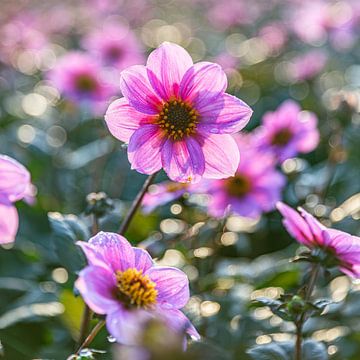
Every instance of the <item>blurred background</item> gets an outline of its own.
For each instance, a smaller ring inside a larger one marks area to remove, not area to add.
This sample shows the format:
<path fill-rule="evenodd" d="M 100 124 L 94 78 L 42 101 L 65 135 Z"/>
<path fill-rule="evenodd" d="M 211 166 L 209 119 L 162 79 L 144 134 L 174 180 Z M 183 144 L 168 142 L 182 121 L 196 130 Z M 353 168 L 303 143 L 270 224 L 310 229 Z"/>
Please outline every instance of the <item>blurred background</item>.
<path fill-rule="evenodd" d="M 315 113 L 319 119 L 320 143 L 312 153 L 288 159 L 279 166 L 287 181 L 282 193 L 283 200 L 293 206 L 301 205 L 328 225 L 358 235 L 360 231 L 360 45 L 360 2 L 356 0 L 268 0 L 217 0 L 116 0 L 12 1 L 2 0 L 0 19 L 0 153 L 14 157 L 30 170 L 37 195 L 33 206 L 19 202 L 20 228 L 15 245 L 0 247 L 0 351 L 5 359 L 64 359 L 72 353 L 79 330 L 84 303 L 72 290 L 76 272 L 84 266 L 84 260 L 73 240 L 90 238 L 91 218 L 86 211 L 88 193 L 104 191 L 113 202 L 113 209 L 100 219 L 101 229 L 114 232 L 145 178 L 130 168 L 124 146 L 109 134 L 102 117 L 110 102 L 119 96 L 119 80 L 121 69 L 134 64 L 145 64 L 148 53 L 164 41 L 173 41 L 187 49 L 195 62 L 203 60 L 219 63 L 228 75 L 228 92 L 247 102 L 255 111 L 245 131 L 251 132 L 258 127 L 265 112 L 275 110 L 285 99 L 293 99 L 304 109 Z M 205 211 L 206 195 L 188 195 L 165 205 L 149 214 L 138 213 L 126 236 L 131 242 L 145 247 L 160 263 L 178 267 L 186 272 L 191 282 L 191 299 L 185 310 L 205 340 L 189 348 L 187 359 L 247 359 L 246 349 L 257 344 L 294 340 L 293 325 L 272 314 L 268 307 L 254 307 L 252 301 L 261 295 L 274 299 L 299 287 L 305 265 L 288 263 L 298 247 L 282 227 L 280 215 L 274 210 L 254 219 L 232 216 L 222 220 L 210 218 Z M 360 284 L 334 271 L 329 281 L 324 281 L 318 295 L 332 300 L 325 317 L 307 322 L 305 333 L 323 343 L 331 360 L 360 359 Z M 104 330 L 93 343 L 94 348 L 107 351 L 96 356 L 100 359 L 122 359 L 127 350 L 117 348 Z M 67 77 L 80 69 L 85 71 L 77 89 L 72 88 Z M 173 350 L 170 342 L 162 345 L 165 353 Z M 159 344 L 162 340 L 155 337 L 150 344 Z M 155 181 L 166 180 L 162 172 Z"/>

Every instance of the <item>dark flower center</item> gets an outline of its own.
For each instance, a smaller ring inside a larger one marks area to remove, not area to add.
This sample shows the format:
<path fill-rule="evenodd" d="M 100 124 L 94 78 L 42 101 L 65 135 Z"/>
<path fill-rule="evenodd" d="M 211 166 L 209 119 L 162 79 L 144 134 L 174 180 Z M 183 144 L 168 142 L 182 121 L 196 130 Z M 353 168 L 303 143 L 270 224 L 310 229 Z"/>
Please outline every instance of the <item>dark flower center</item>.
<path fill-rule="evenodd" d="M 92 92 L 95 90 L 96 90 L 98 84 L 97 83 L 96 79 L 86 74 L 80 74 L 82 75 L 78 75 L 75 81 L 76 88 L 81 92 L 85 92 L 87 93 Z"/>
<path fill-rule="evenodd" d="M 230 196 L 237 197 L 242 197 L 248 193 L 251 189 L 251 184 L 250 179 L 243 175 L 237 175 L 227 180 L 227 190 Z"/>
<path fill-rule="evenodd" d="M 123 50 L 119 47 L 115 46 L 111 46 L 106 50 L 105 57 L 106 59 L 109 63 L 114 62 L 120 59 L 123 54 Z"/>
<path fill-rule="evenodd" d="M 174 140 L 181 140 L 184 136 L 188 136 L 195 133 L 199 115 L 197 111 L 193 109 L 190 105 L 180 100 L 170 100 L 164 104 L 161 111 L 157 117 L 157 123 L 166 133 L 168 137 Z"/>
<path fill-rule="evenodd" d="M 147 275 L 143 275 L 142 272 L 134 268 L 129 268 L 123 272 L 119 271 L 116 272 L 117 287 L 118 289 L 117 298 L 127 306 L 132 306 L 139 307 L 148 308 L 156 303 L 158 293 L 156 289 L 156 285 Z"/>
<path fill-rule="evenodd" d="M 287 145 L 292 138 L 293 137 L 293 133 L 289 130 L 290 129 L 284 128 L 275 133 L 271 140 L 271 143 L 272 145 L 283 146 Z"/>

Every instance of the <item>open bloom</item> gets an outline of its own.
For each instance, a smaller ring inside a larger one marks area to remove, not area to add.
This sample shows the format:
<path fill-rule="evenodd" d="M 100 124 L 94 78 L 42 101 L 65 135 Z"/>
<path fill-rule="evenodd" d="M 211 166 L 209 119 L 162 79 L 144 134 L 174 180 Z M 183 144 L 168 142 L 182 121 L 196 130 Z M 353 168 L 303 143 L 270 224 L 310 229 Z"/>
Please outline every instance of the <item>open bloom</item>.
<path fill-rule="evenodd" d="M 143 328 L 147 322 L 154 318 L 162 320 L 173 330 L 180 333 L 185 331 L 194 338 L 199 338 L 198 333 L 184 314 L 179 310 L 185 306 L 189 299 L 189 286 L 187 276 L 179 269 L 168 267 L 154 266 L 150 255 L 144 250 L 132 247 L 126 239 L 118 234 L 101 232 L 86 242 L 78 242 L 85 253 L 89 266 L 82 270 L 76 283 L 77 288 L 88 305 L 95 313 L 106 315 L 106 322 L 108 330 L 120 343 L 128 345 L 136 345 Z"/>
<path fill-rule="evenodd" d="M 319 132 L 317 128 L 317 118 L 314 113 L 306 111 L 302 111 L 298 104 L 291 100 L 287 100 L 280 105 L 274 112 L 268 112 L 264 114 L 262 126 L 257 131 L 258 140 L 260 148 L 264 150 L 273 153 L 281 163 L 288 158 L 296 156 L 299 153 L 307 153 L 315 149 L 319 141 Z"/>
<path fill-rule="evenodd" d="M 0 155 L 0 244 L 5 244 L 13 242 L 17 233 L 19 220 L 17 211 L 13 203 L 28 196 L 31 185 L 30 178 L 30 174 L 27 169 L 15 160 L 5 155 Z"/>
<path fill-rule="evenodd" d="M 321 258 L 325 266 L 338 266 L 342 272 L 350 276 L 360 278 L 360 238 L 341 231 L 325 227 L 310 214 L 303 209 L 299 208 L 299 213 L 283 203 L 279 202 L 277 208 L 283 216 L 283 223 L 289 233 L 300 243 L 306 246 L 310 249 L 314 251 L 320 252 Z"/>
<path fill-rule="evenodd" d="M 235 97 L 225 93 L 227 85 L 226 75 L 219 65 L 207 62 L 193 63 L 189 54 L 180 46 L 170 43 L 164 43 L 150 54 L 146 66 L 132 66 L 121 73 L 120 89 L 124 97 L 112 103 L 107 111 L 105 119 L 111 133 L 120 140 L 128 143 L 128 157 L 133 169 L 145 174 L 152 174 L 163 168 L 172 180 L 180 182 L 197 182 L 202 178 L 225 178 L 234 175 L 239 162 L 239 151 L 234 140 L 230 134 L 240 131 L 249 121 L 252 111 L 245 103 Z"/>
<path fill-rule="evenodd" d="M 271 155 L 259 152 L 253 142 L 253 138 L 249 135 L 238 135 L 236 138 L 242 157 L 240 163 L 234 176 L 224 180 L 215 180 L 207 182 L 208 188 L 207 192 L 211 195 L 210 201 L 208 207 L 209 214 L 216 217 L 220 217 L 224 216 L 227 210 L 238 215 L 255 218 L 265 212 L 273 210 L 277 201 L 281 200 L 281 192 L 285 184 L 285 178 L 280 172 L 276 170 L 276 161 Z"/>

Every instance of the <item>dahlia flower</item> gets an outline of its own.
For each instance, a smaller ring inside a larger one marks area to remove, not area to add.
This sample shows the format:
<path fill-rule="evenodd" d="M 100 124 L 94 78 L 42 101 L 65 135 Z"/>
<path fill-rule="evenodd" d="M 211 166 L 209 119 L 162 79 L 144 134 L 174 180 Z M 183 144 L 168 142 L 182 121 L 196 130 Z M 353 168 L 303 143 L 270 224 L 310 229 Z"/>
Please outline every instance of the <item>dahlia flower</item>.
<path fill-rule="evenodd" d="M 148 321 L 155 318 L 163 321 L 173 330 L 180 333 L 185 332 L 197 340 L 199 336 L 196 330 L 184 314 L 179 310 L 185 306 L 189 299 L 189 286 L 187 276 L 178 269 L 170 267 L 155 266 L 150 256 L 145 250 L 132 247 L 124 237 L 114 233 L 101 232 L 86 242 L 78 242 L 87 257 L 88 266 L 81 271 L 75 285 L 90 308 L 95 312 L 106 316 L 106 323 L 108 331 L 120 343 L 128 345 L 136 345 L 142 330 Z"/>
<path fill-rule="evenodd" d="M 235 97 L 225 93 L 227 85 L 226 75 L 219 65 L 207 62 L 193 63 L 189 54 L 179 45 L 165 42 L 149 55 L 146 66 L 135 65 L 124 70 L 121 75 L 120 88 L 124 97 L 113 102 L 106 113 L 105 119 L 111 133 L 118 139 L 128 143 L 128 157 L 133 169 L 145 174 L 152 174 L 163 168 L 172 181 L 197 183 L 201 178 L 226 178 L 234 174 L 239 162 L 239 151 L 234 140 L 230 134 L 240 131 L 249 121 L 252 111 L 245 103 Z"/>

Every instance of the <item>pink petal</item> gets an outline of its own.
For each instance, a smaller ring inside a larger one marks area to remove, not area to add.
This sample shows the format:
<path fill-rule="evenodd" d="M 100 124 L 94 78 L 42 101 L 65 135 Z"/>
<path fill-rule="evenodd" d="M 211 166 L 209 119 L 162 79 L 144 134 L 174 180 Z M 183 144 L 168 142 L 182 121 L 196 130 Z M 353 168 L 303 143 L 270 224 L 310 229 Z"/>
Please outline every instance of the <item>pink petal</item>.
<path fill-rule="evenodd" d="M 160 95 L 162 99 L 167 100 L 171 97 L 177 97 L 180 83 L 185 73 L 193 64 L 192 60 L 187 51 L 180 46 L 169 42 L 165 42 L 151 53 L 148 58 L 147 65 L 149 79 L 156 92 Z"/>
<path fill-rule="evenodd" d="M 128 241 L 122 236 L 115 233 L 105 232 L 100 232 L 90 239 L 89 242 L 78 241 L 77 244 L 81 247 L 85 254 L 90 265 L 110 267 L 114 272 L 118 271 L 124 271 L 129 268 L 133 268 L 135 263 L 135 255 L 133 249 Z"/>
<path fill-rule="evenodd" d="M 203 152 L 198 142 L 191 137 L 188 137 L 180 141 L 173 141 L 169 138 L 165 143 L 161 153 L 162 163 L 163 167 L 170 179 L 174 181 L 195 183 L 201 180 L 201 176 L 204 172 L 205 164 Z"/>
<path fill-rule="evenodd" d="M 143 271 L 143 274 L 145 272 L 153 266 L 153 261 L 151 257 L 147 251 L 143 249 L 133 247 L 133 249 L 135 256 L 135 268 Z"/>
<path fill-rule="evenodd" d="M 161 104 L 159 97 L 155 94 L 153 89 L 150 83 L 147 75 L 147 71 L 145 67 L 140 65 L 134 65 L 121 72 L 120 87 L 121 91 L 124 96 L 128 101 L 130 105 L 140 112 L 153 115 L 158 113 L 158 109 Z"/>
<path fill-rule="evenodd" d="M 216 64 L 208 62 L 199 62 L 188 69 L 181 82 L 180 87 L 180 98 L 184 101 L 189 101 L 197 108 L 201 108 L 224 92 L 227 86 L 227 80 L 226 75 L 220 66 Z"/>
<path fill-rule="evenodd" d="M 17 211 L 15 207 L 10 204 L 4 204 L 0 203 L 0 244 L 6 244 L 14 242 L 17 233 L 19 220 Z"/>
<path fill-rule="evenodd" d="M 180 309 L 186 305 L 189 299 L 189 282 L 187 277 L 185 273 L 180 270 L 176 268 L 168 267 L 161 267 L 159 266 L 150 268 L 146 273 L 150 278 L 150 279 L 156 283 L 156 289 L 158 292 L 157 302 L 163 306 L 163 307 Z"/>
<path fill-rule="evenodd" d="M 136 170 L 141 173 L 146 174 L 153 174 L 162 168 L 161 157 L 161 149 L 166 139 L 156 125 L 147 124 L 149 125 L 143 125 L 137 130 L 134 133 L 130 139 L 128 149 L 128 158 L 131 164 L 131 168 Z"/>
<path fill-rule="evenodd" d="M 225 134 L 220 134 L 216 135 L 211 135 L 206 137 L 202 137 L 201 142 L 205 160 L 205 165 L 204 178 L 219 179 L 227 178 L 235 175 L 235 173 L 239 165 L 240 159 L 240 153 L 236 141 L 231 135 Z"/>
<path fill-rule="evenodd" d="M 24 197 L 27 192 L 28 188 L 30 184 L 30 174 L 25 167 L 15 160 L 5 155 L 0 155 L 0 199 L 6 199 L 12 202 L 18 201 Z"/>
<path fill-rule="evenodd" d="M 120 305 L 114 294 L 116 290 L 116 281 L 110 268 L 106 269 L 104 267 L 92 266 L 88 266 L 80 272 L 79 277 L 75 283 L 75 287 L 78 289 L 87 305 L 95 312 L 99 314 L 105 314 L 118 308 Z"/>
<path fill-rule="evenodd" d="M 209 133 L 223 133 L 230 134 L 238 132 L 243 128 L 244 128 L 250 119 L 252 112 L 251 108 L 241 100 L 229 94 L 224 94 L 218 97 L 213 101 L 203 103 L 202 106 L 197 108 L 201 118 L 198 128 Z"/>
<path fill-rule="evenodd" d="M 111 103 L 105 115 L 105 120 L 111 134 L 116 138 L 120 140 L 125 142 L 129 142 L 130 137 L 132 136 L 135 130 L 139 128 L 140 124 L 147 123 L 151 121 L 151 117 L 137 111 L 131 106 L 125 98 L 121 98 Z"/>
<path fill-rule="evenodd" d="M 306 211 L 301 208 L 299 209 L 300 213 L 307 223 L 310 230 L 312 234 L 313 238 L 315 238 L 318 244 L 321 245 L 323 244 L 323 240 L 322 231 L 326 229 L 324 225 L 323 225 L 316 219 L 310 214 Z"/>

